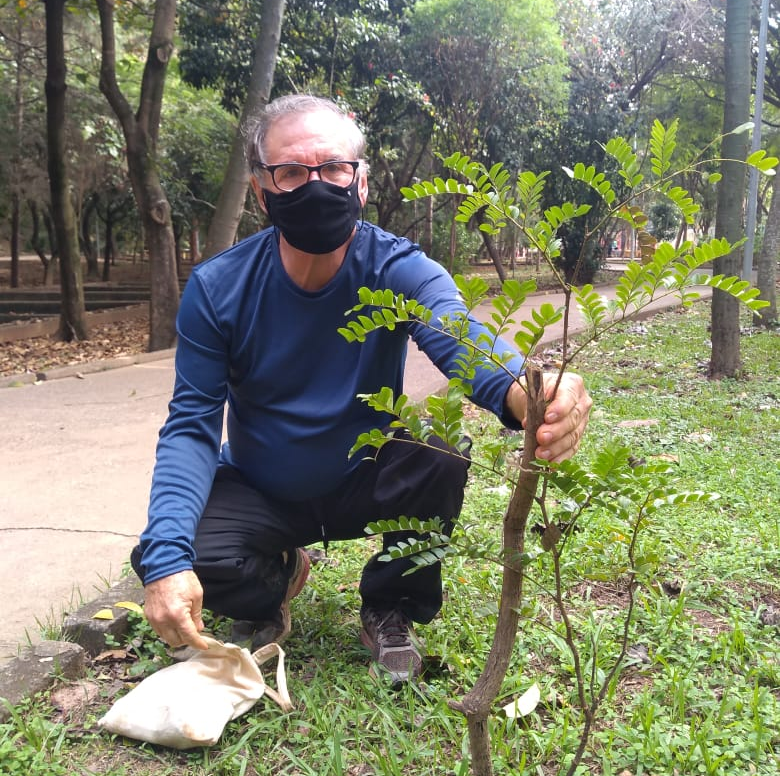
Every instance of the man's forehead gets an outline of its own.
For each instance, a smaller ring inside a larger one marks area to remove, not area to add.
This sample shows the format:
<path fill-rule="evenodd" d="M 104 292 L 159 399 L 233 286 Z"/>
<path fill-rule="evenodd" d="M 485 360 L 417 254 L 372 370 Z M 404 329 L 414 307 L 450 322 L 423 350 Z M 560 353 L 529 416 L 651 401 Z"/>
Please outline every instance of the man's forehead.
<path fill-rule="evenodd" d="M 346 124 L 343 118 L 332 112 L 319 110 L 303 113 L 296 113 L 281 117 L 274 122 L 268 129 L 266 137 L 266 144 L 268 148 L 301 145 L 305 147 L 324 147 L 331 146 L 337 149 L 341 149 L 348 144 L 348 133 Z"/>

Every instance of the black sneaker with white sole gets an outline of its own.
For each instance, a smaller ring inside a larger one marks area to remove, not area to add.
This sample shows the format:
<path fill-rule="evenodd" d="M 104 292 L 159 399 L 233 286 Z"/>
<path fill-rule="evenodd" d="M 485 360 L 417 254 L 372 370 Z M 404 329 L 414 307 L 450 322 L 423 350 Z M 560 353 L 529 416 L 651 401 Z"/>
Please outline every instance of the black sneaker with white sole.
<path fill-rule="evenodd" d="M 422 668 L 422 660 L 410 619 L 398 609 L 376 609 L 365 605 L 361 610 L 361 619 L 362 625 L 361 640 L 364 645 L 371 650 L 373 661 L 384 671 L 389 674 L 393 683 L 400 683 L 414 679 L 420 675 Z"/>

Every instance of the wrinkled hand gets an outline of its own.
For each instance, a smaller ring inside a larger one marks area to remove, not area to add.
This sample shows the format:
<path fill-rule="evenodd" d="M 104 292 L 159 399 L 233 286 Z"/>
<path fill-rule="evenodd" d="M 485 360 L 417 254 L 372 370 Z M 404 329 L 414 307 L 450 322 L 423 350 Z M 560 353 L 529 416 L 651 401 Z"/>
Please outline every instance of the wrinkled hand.
<path fill-rule="evenodd" d="M 592 400 L 586 391 L 581 377 L 576 374 L 564 373 L 555 396 L 546 408 L 544 422 L 539 428 L 536 435 L 538 447 L 535 457 L 553 462 L 560 462 L 573 456 L 579 448 L 582 437 L 587 426 Z M 525 424 L 526 404 L 526 392 L 517 384 L 512 384 L 507 396 L 507 405 L 514 416 Z M 558 374 L 547 373 L 543 375 L 545 395 L 548 399 L 553 395 Z"/>
<path fill-rule="evenodd" d="M 173 648 L 186 645 L 199 649 L 207 649 L 207 644 L 199 634 L 204 628 L 202 617 L 203 590 L 197 577 L 193 571 L 182 571 L 154 581 L 145 586 L 145 599 L 144 612 L 152 627 L 159 636 Z"/>

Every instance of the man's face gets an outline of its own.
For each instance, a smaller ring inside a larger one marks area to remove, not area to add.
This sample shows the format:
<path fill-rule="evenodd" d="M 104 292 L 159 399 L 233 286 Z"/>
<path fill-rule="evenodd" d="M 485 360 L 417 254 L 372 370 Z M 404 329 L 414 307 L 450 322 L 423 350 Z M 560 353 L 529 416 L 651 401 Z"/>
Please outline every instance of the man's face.
<path fill-rule="evenodd" d="M 353 153 L 344 137 L 344 121 L 329 111 L 317 111 L 309 113 L 294 114 L 278 119 L 267 132 L 265 143 L 266 163 L 270 165 L 292 162 L 313 165 L 335 160 L 353 160 Z M 361 168 L 358 172 L 358 193 L 361 205 L 365 206 L 368 191 L 366 172 Z M 263 170 L 258 185 L 275 193 L 281 193 L 275 185 L 269 172 Z M 253 176 L 252 181 L 262 208 L 266 210 L 264 200 Z M 317 179 L 317 174 L 313 173 L 309 180 Z"/>

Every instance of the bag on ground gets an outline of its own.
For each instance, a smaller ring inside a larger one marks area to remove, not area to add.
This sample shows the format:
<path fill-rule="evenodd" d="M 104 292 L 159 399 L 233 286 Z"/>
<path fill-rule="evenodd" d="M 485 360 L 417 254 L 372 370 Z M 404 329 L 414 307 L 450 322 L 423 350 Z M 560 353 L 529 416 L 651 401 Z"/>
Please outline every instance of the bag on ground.
<path fill-rule="evenodd" d="M 247 711 L 266 693 L 286 712 L 293 707 L 286 686 L 283 649 L 277 644 L 272 642 L 253 653 L 235 644 L 221 642 L 210 637 L 204 637 L 210 646 L 185 661 L 167 667 L 146 678 L 127 694 L 115 702 L 107 713 L 98 721 L 98 725 L 108 731 L 131 738 L 180 749 L 213 745 L 218 741 L 226 724 Z M 276 690 L 266 685 L 259 665 L 277 656 Z"/>

